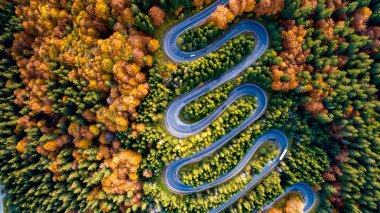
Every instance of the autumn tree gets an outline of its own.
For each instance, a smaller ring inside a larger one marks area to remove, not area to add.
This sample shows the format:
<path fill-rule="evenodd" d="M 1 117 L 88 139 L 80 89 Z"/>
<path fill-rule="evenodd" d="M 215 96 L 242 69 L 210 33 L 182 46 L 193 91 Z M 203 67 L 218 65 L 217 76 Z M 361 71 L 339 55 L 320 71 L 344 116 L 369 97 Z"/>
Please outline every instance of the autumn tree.
<path fill-rule="evenodd" d="M 234 15 L 227 7 L 220 5 L 220 7 L 219 5 L 210 17 L 209 16 L 208 22 L 214 23 L 216 27 L 217 27 L 220 29 L 225 29 L 230 22 L 232 22 L 235 17 Z"/>
<path fill-rule="evenodd" d="M 357 32 L 362 33 L 366 31 L 367 29 L 367 22 L 372 14 L 372 11 L 367 7 L 363 7 L 355 11 L 354 18 L 352 22 L 351 21 L 351 25 Z"/>
<path fill-rule="evenodd" d="M 253 8 L 253 12 L 259 16 L 266 15 L 274 15 L 280 12 L 284 7 L 284 0 L 261 0 L 260 2 L 256 4 L 254 10 Z"/>
<path fill-rule="evenodd" d="M 158 27 L 162 25 L 164 23 L 165 13 L 160 7 L 154 6 L 151 9 L 150 7 L 148 14 L 151 20 L 153 25 Z"/>

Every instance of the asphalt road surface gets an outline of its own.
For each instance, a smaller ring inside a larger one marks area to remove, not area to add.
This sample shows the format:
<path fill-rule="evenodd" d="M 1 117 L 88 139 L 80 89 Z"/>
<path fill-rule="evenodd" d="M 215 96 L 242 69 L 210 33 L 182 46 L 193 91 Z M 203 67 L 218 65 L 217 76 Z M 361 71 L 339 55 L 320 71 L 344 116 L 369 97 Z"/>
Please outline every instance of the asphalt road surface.
<path fill-rule="evenodd" d="M 244 189 L 238 192 L 225 203 L 209 212 L 219 212 L 225 209 L 234 203 L 248 192 L 277 166 L 284 157 L 288 149 L 288 140 L 284 133 L 278 130 L 272 130 L 267 132 L 256 140 L 235 168 L 219 177 L 211 183 L 205 183 L 196 187 L 184 184 L 179 177 L 179 171 L 183 166 L 197 162 L 213 154 L 222 147 L 230 140 L 262 116 L 267 107 L 268 98 L 265 92 L 258 86 L 251 84 L 245 84 L 238 87 L 230 93 L 227 99 L 208 116 L 197 122 L 189 124 L 182 121 L 179 116 L 181 109 L 186 105 L 226 82 L 237 77 L 243 71 L 254 63 L 259 58 L 263 55 L 269 45 L 269 40 L 268 33 L 263 25 L 257 22 L 250 20 L 244 20 L 235 25 L 228 31 L 210 45 L 200 50 L 192 52 L 186 52 L 182 51 L 178 48 L 177 41 L 181 34 L 194 27 L 198 26 L 206 21 L 218 5 L 224 5 L 228 3 L 228 0 L 219 0 L 197 14 L 179 23 L 169 30 L 163 41 L 163 48 L 167 56 L 175 62 L 180 63 L 186 61 L 192 61 L 204 56 L 218 49 L 229 40 L 242 33 L 251 33 L 255 38 L 255 49 L 241 62 L 228 71 L 216 78 L 209 81 L 174 100 L 167 109 L 164 118 L 166 127 L 170 134 L 179 138 L 184 138 L 198 133 L 208 126 L 225 111 L 225 109 L 239 97 L 249 95 L 257 98 L 257 107 L 246 120 L 245 120 L 238 126 L 206 148 L 188 157 L 177 160 L 171 163 L 165 170 L 164 175 L 164 179 L 169 190 L 175 193 L 184 194 L 189 194 L 206 190 L 226 182 L 240 173 L 248 163 L 249 161 L 262 144 L 269 142 L 275 143 L 280 151 L 278 156 L 266 165 L 259 174 L 254 175 L 252 181 L 247 184 Z M 304 212 L 309 212 L 314 206 L 316 202 L 316 196 L 314 192 L 307 184 L 302 183 L 298 183 L 287 188 L 284 193 L 277 198 L 270 204 L 262 208 L 265 209 L 270 208 L 274 202 L 282 197 L 287 193 L 291 191 L 296 191 L 302 195 L 304 204 Z"/>

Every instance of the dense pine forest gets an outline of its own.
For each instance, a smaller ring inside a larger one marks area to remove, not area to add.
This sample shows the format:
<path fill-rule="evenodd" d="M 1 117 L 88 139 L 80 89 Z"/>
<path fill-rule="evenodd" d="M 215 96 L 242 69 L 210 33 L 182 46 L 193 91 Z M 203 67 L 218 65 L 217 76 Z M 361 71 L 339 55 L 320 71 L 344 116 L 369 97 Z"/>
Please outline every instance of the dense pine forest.
<path fill-rule="evenodd" d="M 176 24 L 200 12 L 215 1 L 207 0 L 0 0 L 0 184 L 6 196 L 2 201 L 8 212 L 206 212 L 221 205 L 242 189 L 270 162 L 280 153 L 272 143 L 263 144 L 238 176 L 211 189 L 191 194 L 177 194 L 167 189 L 162 174 L 171 162 L 192 155 L 209 146 L 242 123 L 257 107 L 257 99 L 249 96 L 239 97 L 210 125 L 197 134 L 184 138 L 174 137 L 168 132 L 164 123 L 165 111 L 172 101 L 233 68 L 248 56 L 259 42 L 256 37 L 248 33 L 242 33 L 223 44 L 220 48 L 198 59 L 177 64 L 165 55 L 162 41 L 168 30 Z M 237 77 L 202 96 L 184 107 L 179 114 L 185 123 L 197 122 L 209 115 L 224 102 L 235 88 L 246 83 L 258 85 L 268 94 L 268 106 L 262 117 L 232 139 L 215 153 L 199 162 L 184 167 L 178 174 L 186 185 L 198 186 L 215 180 L 236 166 L 255 140 L 270 129 L 281 129 L 291 142 L 287 155 L 276 168 L 248 193 L 228 208 L 226 212 L 251 212 L 262 208 L 284 192 L 287 187 L 298 182 L 308 183 L 319 197 L 314 212 L 371 213 L 380 211 L 380 104 L 379 100 L 380 78 L 380 0 L 230 0 L 226 5 L 221 5 L 202 23 L 182 33 L 177 40 L 178 49 L 185 52 L 200 51 L 214 42 L 240 21 L 249 19 L 257 21 L 264 25 L 269 34 L 270 46 L 258 60 Z M 303 212 L 302 197 L 296 192 L 281 199 L 269 212 Z"/>

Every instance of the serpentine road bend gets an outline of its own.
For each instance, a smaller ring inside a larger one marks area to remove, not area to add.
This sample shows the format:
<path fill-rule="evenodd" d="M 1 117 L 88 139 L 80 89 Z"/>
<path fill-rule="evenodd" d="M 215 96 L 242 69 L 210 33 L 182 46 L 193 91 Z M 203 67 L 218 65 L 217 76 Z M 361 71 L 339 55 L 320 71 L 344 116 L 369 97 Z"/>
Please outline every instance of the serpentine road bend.
<path fill-rule="evenodd" d="M 255 48 L 249 55 L 238 64 L 228 71 L 216 78 L 207 82 L 200 86 L 174 100 L 167 109 L 165 115 L 165 125 L 170 134 L 179 138 L 184 138 L 198 133 L 207 127 L 219 116 L 225 111 L 227 107 L 239 97 L 249 95 L 257 98 L 257 107 L 246 120 L 245 120 L 238 126 L 206 148 L 188 157 L 173 162 L 164 170 L 164 180 L 169 190 L 175 193 L 184 194 L 188 194 L 202 191 L 226 182 L 240 173 L 261 145 L 267 142 L 275 143 L 280 151 L 278 156 L 266 165 L 259 174 L 254 175 L 252 181 L 247 184 L 243 189 L 234 195 L 225 203 L 209 212 L 219 212 L 225 209 L 247 193 L 277 166 L 284 157 L 288 149 L 288 141 L 286 136 L 279 130 L 272 130 L 267 132 L 256 140 L 235 168 L 217 178 L 216 180 L 210 183 L 205 183 L 196 187 L 184 184 L 179 177 L 179 171 L 183 166 L 197 162 L 215 153 L 229 141 L 263 115 L 267 107 L 268 100 L 266 93 L 258 86 L 251 84 L 245 84 L 238 87 L 231 92 L 226 100 L 208 116 L 195 123 L 189 124 L 182 121 L 179 116 L 181 109 L 194 100 L 237 76 L 256 61 L 260 57 L 264 54 L 269 44 L 269 39 L 267 31 L 260 23 L 249 20 L 242 21 L 235 25 L 214 42 L 204 49 L 192 52 L 184 52 L 179 49 L 177 45 L 177 41 L 181 34 L 190 29 L 200 25 L 205 22 L 218 5 L 226 5 L 229 0 L 219 0 L 197 14 L 179 23 L 168 31 L 163 41 L 163 49 L 167 56 L 172 60 L 178 63 L 186 61 L 192 61 L 216 50 L 222 46 L 225 42 L 242 33 L 251 33 L 255 38 Z M 298 183 L 287 188 L 284 194 L 280 196 L 272 203 L 262 209 L 269 208 L 275 201 L 291 191 L 297 191 L 303 196 L 304 212 L 308 212 L 315 206 L 316 200 L 315 194 L 311 188 L 305 184 Z"/>

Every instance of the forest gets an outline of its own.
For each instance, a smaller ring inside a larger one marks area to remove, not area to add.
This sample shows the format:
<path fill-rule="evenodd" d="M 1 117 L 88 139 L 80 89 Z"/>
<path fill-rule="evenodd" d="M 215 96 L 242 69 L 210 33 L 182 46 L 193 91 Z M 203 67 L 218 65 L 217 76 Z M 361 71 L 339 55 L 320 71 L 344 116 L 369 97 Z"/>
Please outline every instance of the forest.
<path fill-rule="evenodd" d="M 242 33 L 225 42 L 220 48 L 198 59 L 181 63 L 174 62 L 166 55 L 163 41 L 166 34 L 173 26 L 197 14 L 216 1 L 210 0 L 0 0 L 0 183 L 2 187 L 4 212 L 207 212 L 218 207 L 244 188 L 265 166 L 280 154 L 274 143 L 264 143 L 239 174 L 228 181 L 211 189 L 191 194 L 176 194 L 167 188 L 163 176 L 166 168 L 173 162 L 193 155 L 208 147 L 244 122 L 258 106 L 257 97 L 241 96 L 230 105 L 208 126 L 198 133 L 184 138 L 175 137 L 169 133 L 164 122 L 167 109 L 174 100 L 226 73 L 246 59 L 260 42 L 253 34 Z M 380 210 L 380 103 L 379 99 L 380 79 L 380 0 L 230 0 L 225 4 L 219 5 L 205 21 L 181 34 L 174 45 L 186 54 L 201 51 L 216 42 L 241 20 L 253 20 L 262 24 L 268 32 L 270 45 L 263 55 L 235 78 L 206 93 L 181 109 L 179 116 L 186 123 L 195 123 L 207 117 L 225 101 L 233 90 L 244 84 L 254 84 L 263 88 L 268 96 L 267 108 L 264 114 L 213 154 L 180 170 L 179 176 L 184 185 L 197 186 L 211 182 L 236 167 L 256 139 L 271 129 L 279 129 L 287 135 L 290 147 L 284 159 L 248 193 L 228 208 L 226 212 L 249 212 L 262 209 L 285 191 L 287 187 L 299 182 L 307 183 L 319 197 L 314 212 L 374 213 Z M 303 212 L 302 196 L 298 193 L 291 193 L 275 203 L 268 213 L 290 213 Z"/>

